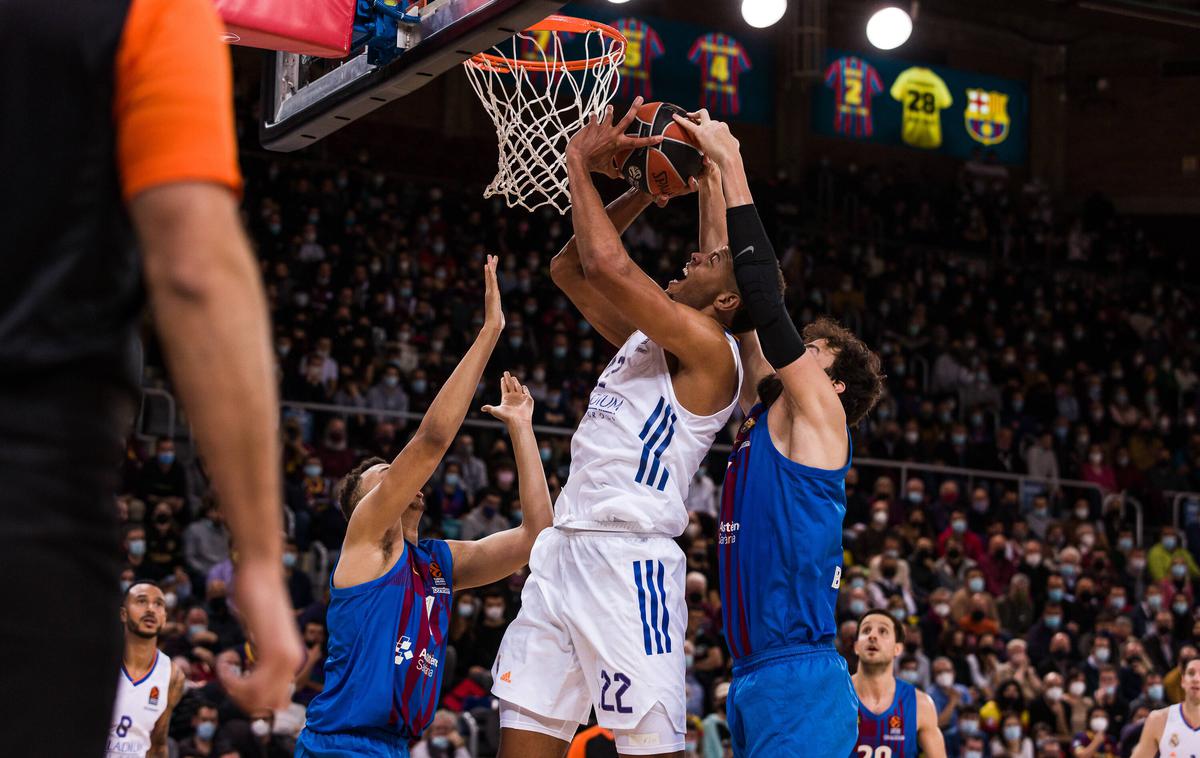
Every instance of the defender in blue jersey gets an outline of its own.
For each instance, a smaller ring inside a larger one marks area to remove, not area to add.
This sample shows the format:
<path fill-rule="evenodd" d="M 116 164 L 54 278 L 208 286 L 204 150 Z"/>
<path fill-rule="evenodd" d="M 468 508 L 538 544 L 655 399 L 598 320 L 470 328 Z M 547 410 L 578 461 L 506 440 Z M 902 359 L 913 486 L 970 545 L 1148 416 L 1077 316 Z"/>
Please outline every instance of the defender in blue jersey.
<path fill-rule="evenodd" d="M 345 478 L 338 502 L 349 523 L 339 560 L 331 577 L 330 605 L 327 612 L 328 646 L 324 690 L 308 705 L 307 722 L 294 753 L 300 758 L 406 757 L 409 743 L 420 736 L 435 714 L 443 671 L 454 590 L 484 585 L 505 578 L 527 562 L 537 534 L 552 523 L 551 503 L 532 427 L 533 399 L 519 381 L 504 373 L 501 406 L 482 408 L 507 424 L 517 462 L 524 519 L 521 526 L 472 542 L 418 539 L 417 530 L 423 510 L 422 489 L 457 433 L 504 324 L 496 278 L 496 258 L 489 256 L 486 270 L 486 319 L 478 338 L 441 389 L 414 436 L 390 465 L 377 458 L 362 462 Z"/>
<path fill-rule="evenodd" d="M 894 674 L 895 660 L 903 653 L 904 631 L 884 609 L 867 611 L 859 620 L 855 649 L 859 667 L 852 679 L 859 702 L 858 740 L 850 758 L 946 758 L 944 739 L 938 727 L 938 712 L 931 698 L 907 682 L 897 679 Z"/>
<path fill-rule="evenodd" d="M 807 326 L 802 339 L 788 314 L 780 291 L 781 269 L 754 207 L 737 144 L 727 126 L 702 111 L 677 120 L 720 171 L 726 207 L 727 233 L 739 290 L 753 330 L 742 337 L 741 350 L 746 376 L 741 399 L 747 417 L 735 444 L 724 481 L 718 550 L 725 635 L 735 665 L 726 711 L 736 757 L 847 756 L 855 743 L 858 705 L 844 661 L 834 648 L 836 597 L 842 571 L 842 526 L 846 502 L 844 479 L 852 454 L 848 427 L 858 423 L 875 404 L 883 390 L 879 359 L 854 334 L 825 318 Z"/>

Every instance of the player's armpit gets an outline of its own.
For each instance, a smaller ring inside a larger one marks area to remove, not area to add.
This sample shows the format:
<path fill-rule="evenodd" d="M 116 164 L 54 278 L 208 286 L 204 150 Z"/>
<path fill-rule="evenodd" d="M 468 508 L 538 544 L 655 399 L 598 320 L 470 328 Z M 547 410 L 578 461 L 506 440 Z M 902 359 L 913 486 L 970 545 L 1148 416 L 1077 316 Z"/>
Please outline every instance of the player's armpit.
<path fill-rule="evenodd" d="M 938 716 L 936 707 L 929 695 L 925 693 L 919 693 L 917 718 L 918 742 L 922 755 L 926 758 L 946 758 L 947 754 L 943 735 L 938 726 Z"/>
<path fill-rule="evenodd" d="M 528 563 L 531 550 L 539 533 L 522 526 L 496 533 L 476 541 L 458 541 L 446 540 L 454 560 L 454 591 L 483 586 L 507 578 Z"/>
<path fill-rule="evenodd" d="M 804 419 L 811 425 L 819 426 L 823 429 L 836 430 L 839 435 L 843 434 L 846 423 L 845 411 L 838 396 L 836 383 L 825 372 L 818 363 L 818 349 L 809 349 L 799 358 L 776 372 L 783 386 L 783 393 L 792 409 L 794 415 Z"/>

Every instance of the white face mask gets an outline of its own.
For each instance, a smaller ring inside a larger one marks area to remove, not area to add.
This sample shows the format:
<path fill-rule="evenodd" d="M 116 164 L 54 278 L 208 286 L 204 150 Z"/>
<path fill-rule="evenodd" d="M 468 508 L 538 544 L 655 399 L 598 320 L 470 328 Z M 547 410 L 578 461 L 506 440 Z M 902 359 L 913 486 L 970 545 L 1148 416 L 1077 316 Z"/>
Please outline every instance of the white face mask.
<path fill-rule="evenodd" d="M 261 719 L 257 719 L 251 722 L 251 730 L 254 736 L 261 738 L 270 734 L 270 726 L 267 720 Z"/>
<path fill-rule="evenodd" d="M 498 621 L 503 619 L 504 613 L 504 608 L 497 606 L 493 606 L 485 609 L 485 617 L 491 621 Z"/>
<path fill-rule="evenodd" d="M 1060 700 L 1063 694 L 1063 688 L 1055 686 L 1046 689 L 1046 698 L 1052 702 Z"/>
<path fill-rule="evenodd" d="M 950 605 L 946 603 L 939 603 L 934 608 L 935 612 L 939 617 L 944 618 L 948 617 L 950 615 L 951 609 Z"/>
<path fill-rule="evenodd" d="M 1069 686 L 1069 690 L 1072 695 L 1077 697 L 1084 694 L 1086 687 L 1085 683 L 1081 681 L 1071 682 Z"/>
<path fill-rule="evenodd" d="M 1090 726 L 1093 732 L 1103 732 L 1107 730 L 1108 724 L 1108 719 L 1101 717 L 1096 717 L 1090 720 Z"/>
<path fill-rule="evenodd" d="M 1030 566 L 1036 567 L 1040 565 L 1042 558 L 1041 553 L 1031 553 L 1026 556 L 1026 561 Z"/>
<path fill-rule="evenodd" d="M 942 672 L 937 675 L 935 680 L 940 688 L 947 689 L 953 686 L 954 682 L 954 674 L 950 672 Z"/>

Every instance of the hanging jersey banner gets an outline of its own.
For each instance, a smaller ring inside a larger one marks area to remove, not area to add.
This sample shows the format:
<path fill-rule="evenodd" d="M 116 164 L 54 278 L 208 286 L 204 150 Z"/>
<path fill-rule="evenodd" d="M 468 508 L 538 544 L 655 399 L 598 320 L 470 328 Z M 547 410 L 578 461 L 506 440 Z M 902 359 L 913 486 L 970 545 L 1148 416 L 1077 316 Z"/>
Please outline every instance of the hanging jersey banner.
<path fill-rule="evenodd" d="M 626 60 L 619 71 L 621 79 L 618 96 L 626 102 L 639 95 L 647 99 L 670 102 L 689 109 L 707 108 L 715 118 L 772 124 L 774 108 L 774 65 L 769 33 L 744 27 L 733 29 L 718 29 L 645 15 L 630 15 L 624 6 L 570 4 L 561 13 L 603 22 L 617 27 L 627 38 Z"/>
<path fill-rule="evenodd" d="M 899 59 L 828 49 L 823 87 L 813 88 L 813 128 L 815 133 L 876 143 L 898 145 L 970 160 L 978 151 L 992 154 L 1000 163 L 1017 164 L 1026 162 L 1029 101 L 1025 83 L 941 66 L 923 66 Z"/>

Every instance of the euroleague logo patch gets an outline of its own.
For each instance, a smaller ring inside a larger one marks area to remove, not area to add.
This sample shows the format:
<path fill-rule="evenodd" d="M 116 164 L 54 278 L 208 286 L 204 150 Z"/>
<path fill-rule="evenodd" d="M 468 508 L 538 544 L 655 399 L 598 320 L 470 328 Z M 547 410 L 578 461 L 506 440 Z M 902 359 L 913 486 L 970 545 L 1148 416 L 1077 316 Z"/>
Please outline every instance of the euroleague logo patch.
<path fill-rule="evenodd" d="M 628 174 L 630 179 L 634 181 L 640 181 L 642 177 L 642 173 L 640 169 L 636 166 L 631 166 L 628 170 Z"/>
<path fill-rule="evenodd" d="M 149 705 L 154 706 L 158 704 L 159 700 L 160 692 L 159 687 L 153 686 L 150 690 L 148 699 Z"/>

